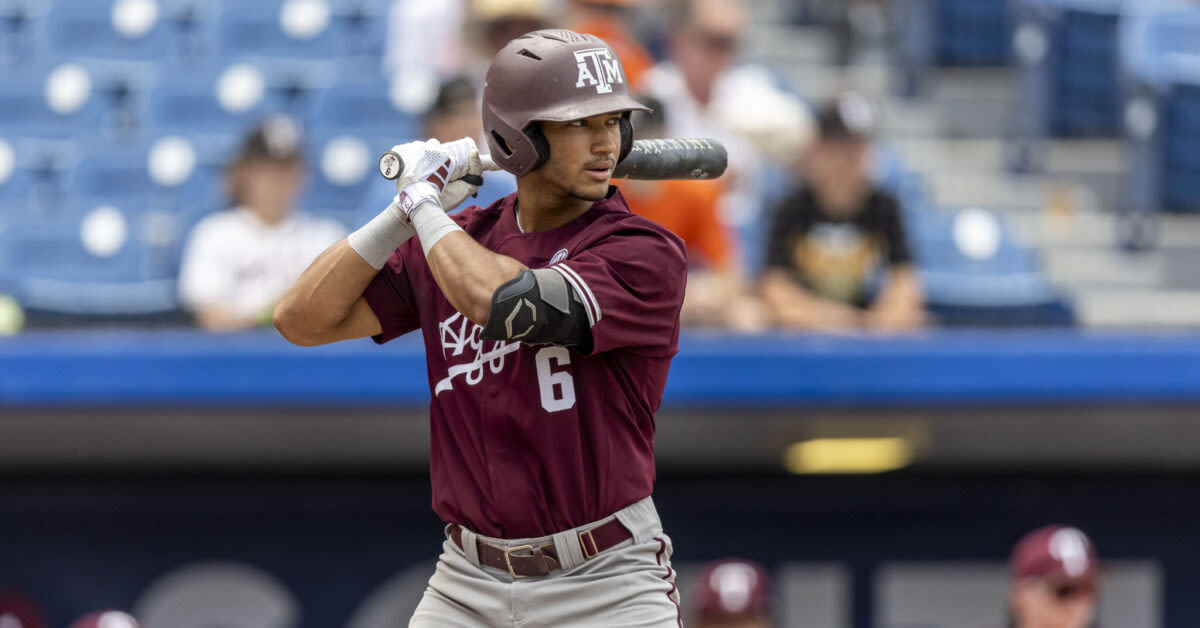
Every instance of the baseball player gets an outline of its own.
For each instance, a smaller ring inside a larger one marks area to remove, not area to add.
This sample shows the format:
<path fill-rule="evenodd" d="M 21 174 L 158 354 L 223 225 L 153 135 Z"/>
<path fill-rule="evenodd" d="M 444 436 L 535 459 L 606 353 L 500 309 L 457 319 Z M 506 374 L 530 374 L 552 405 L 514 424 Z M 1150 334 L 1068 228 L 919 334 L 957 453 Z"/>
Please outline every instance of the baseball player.
<path fill-rule="evenodd" d="M 473 207 L 449 217 L 446 213 L 472 192 L 481 167 L 473 140 L 416 142 L 396 147 L 405 163 L 394 202 L 376 218 L 320 256 L 289 291 L 275 313 L 277 328 L 291 341 L 305 346 L 368 336 L 380 344 L 419 328 L 424 338 L 431 395 L 431 469 L 434 509 L 447 524 L 442 556 L 409 626 L 678 626 L 681 620 L 670 557 L 673 549 L 652 504 L 654 419 L 677 343 L 687 264 L 682 241 L 658 225 L 632 214 L 609 178 L 632 144 L 631 111 L 645 108 L 630 97 L 620 60 L 602 39 L 565 30 L 540 30 L 515 39 L 497 54 L 488 70 L 482 99 L 484 130 L 494 161 L 518 178 L 518 191 L 486 208 Z"/>
<path fill-rule="evenodd" d="M 1014 548 L 1010 561 L 1012 580 L 1009 594 L 1010 628 L 1085 628 L 1092 625 L 1096 613 L 1099 569 L 1095 548 L 1089 538 L 1077 528 L 1059 525 L 1053 525 L 1037 529 L 1024 536 Z"/>

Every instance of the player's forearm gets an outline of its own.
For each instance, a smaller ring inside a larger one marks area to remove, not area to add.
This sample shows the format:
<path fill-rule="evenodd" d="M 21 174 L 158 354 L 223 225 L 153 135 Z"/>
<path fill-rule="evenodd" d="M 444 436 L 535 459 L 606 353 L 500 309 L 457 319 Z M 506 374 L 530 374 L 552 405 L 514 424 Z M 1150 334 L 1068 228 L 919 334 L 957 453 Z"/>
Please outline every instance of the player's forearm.
<path fill-rule="evenodd" d="M 379 333 L 377 319 L 371 329 L 347 329 L 351 315 L 368 285 L 379 271 L 370 265 L 342 239 L 322 253 L 304 272 L 285 294 L 276 308 L 274 316 L 275 326 L 285 338 L 294 343 L 304 345 L 322 344 L 339 340 Z M 370 323 L 372 317 L 357 317 Z"/>
<path fill-rule="evenodd" d="M 871 326 L 880 328 L 903 329 L 918 327 L 924 323 L 924 293 L 917 273 L 911 267 L 907 266 L 889 272 L 884 282 L 884 286 L 868 314 L 868 320 Z"/>
<path fill-rule="evenodd" d="M 515 278 L 526 266 L 513 258 L 493 252 L 482 246 L 464 232 L 459 231 L 446 236 L 427 252 L 427 260 L 434 278 L 449 302 L 467 318 L 480 325 L 486 324 L 494 292 L 503 284 Z"/>
<path fill-rule="evenodd" d="M 785 327 L 805 328 L 842 329 L 856 327 L 860 324 L 860 314 L 856 308 L 812 294 L 778 271 L 768 271 L 763 280 L 762 287 L 763 299 L 772 316 L 778 324 Z"/>

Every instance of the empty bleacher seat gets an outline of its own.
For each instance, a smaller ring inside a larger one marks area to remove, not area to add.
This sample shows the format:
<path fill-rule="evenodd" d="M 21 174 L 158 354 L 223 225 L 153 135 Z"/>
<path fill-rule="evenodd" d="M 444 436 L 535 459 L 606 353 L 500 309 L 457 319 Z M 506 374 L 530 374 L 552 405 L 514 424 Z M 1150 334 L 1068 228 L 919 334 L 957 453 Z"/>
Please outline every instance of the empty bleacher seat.
<path fill-rule="evenodd" d="M 161 9 L 157 0 L 57 0 L 51 3 L 43 21 L 45 48 L 50 53 L 105 58 L 158 60 L 169 52 L 171 34 L 169 26 L 162 19 Z"/>
<path fill-rule="evenodd" d="M 4 281 L 24 307 L 41 311 L 80 314 L 141 314 L 175 310 L 174 275 L 177 264 L 179 235 L 169 216 L 149 210 L 135 199 L 116 201 L 80 198 L 72 202 L 68 210 L 54 217 L 30 213 L 12 217 L 0 233 L 0 265 L 4 270 Z"/>
<path fill-rule="evenodd" d="M 953 212 L 928 208 L 911 208 L 904 210 L 906 233 L 924 285 L 928 307 L 947 325 L 1063 325 L 1072 323 L 1070 307 L 1062 296 L 1047 280 L 1034 253 L 1019 244 L 1004 224 L 995 214 L 979 208 L 968 208 Z"/>
<path fill-rule="evenodd" d="M 337 129 L 318 130 L 311 135 L 308 145 L 309 186 L 299 204 L 303 211 L 336 219 L 344 224 L 356 224 L 362 221 L 365 202 L 373 186 L 378 186 L 382 180 L 378 172 L 377 163 L 379 155 L 394 144 L 385 138 L 358 135 Z"/>
<path fill-rule="evenodd" d="M 38 137 L 71 137 L 97 129 L 103 114 L 103 107 L 93 89 L 92 77 L 82 65 L 75 63 L 65 63 L 52 68 L 42 66 L 10 68 L 0 74 L 0 83 L 4 84 L 0 92 L 0 133 L 18 133 L 23 136 Z"/>
<path fill-rule="evenodd" d="M 1118 27 L 1124 0 L 1020 0 L 1018 6 L 1019 24 L 1012 43 L 1022 72 L 1018 133 L 1028 141 L 1046 136 L 1113 136 L 1119 131 L 1121 95 L 1118 58 Z"/>
<path fill-rule="evenodd" d="M 148 99 L 148 113 L 152 127 L 158 132 L 201 133 L 240 136 L 254 123 L 270 114 L 283 111 L 285 107 L 277 91 L 269 89 L 263 71 L 251 64 L 241 62 L 180 73 L 171 72 L 169 67 L 164 69 L 163 75 L 150 92 Z"/>
<path fill-rule="evenodd" d="M 937 0 L 936 29 L 937 60 L 942 64 L 951 66 L 1006 65 L 1009 59 L 1010 18 L 1007 0 Z"/>
<path fill-rule="evenodd" d="M 80 146 L 77 159 L 68 172 L 67 189 L 71 194 L 86 198 L 140 199 L 151 208 L 171 212 L 178 211 L 202 199 L 208 199 L 215 210 L 218 200 L 215 168 L 199 163 L 195 146 L 188 138 L 180 136 L 166 136 L 128 146 L 113 146 L 102 143 L 93 143 Z"/>
<path fill-rule="evenodd" d="M 339 54 L 336 32 L 331 28 L 332 9 L 326 0 L 257 0 L 253 2 L 229 2 L 223 6 L 218 19 L 218 37 L 222 55 L 250 55 L 292 58 L 328 58 Z"/>
<path fill-rule="evenodd" d="M 378 78 L 341 80 L 329 86 L 317 99 L 313 116 L 313 125 L 351 130 L 362 135 L 381 134 L 392 145 L 414 139 L 419 135 L 420 113 L 406 110 L 404 94 L 397 92 L 400 87 Z"/>
<path fill-rule="evenodd" d="M 1126 218 L 1135 218 L 1157 210 L 1200 211 L 1200 158 L 1196 157 L 1195 147 L 1200 144 L 1200 6 L 1179 2 L 1160 1 L 1139 5 L 1129 11 L 1121 30 L 1121 64 L 1127 97 L 1123 111 L 1124 128 L 1131 150 Z"/>

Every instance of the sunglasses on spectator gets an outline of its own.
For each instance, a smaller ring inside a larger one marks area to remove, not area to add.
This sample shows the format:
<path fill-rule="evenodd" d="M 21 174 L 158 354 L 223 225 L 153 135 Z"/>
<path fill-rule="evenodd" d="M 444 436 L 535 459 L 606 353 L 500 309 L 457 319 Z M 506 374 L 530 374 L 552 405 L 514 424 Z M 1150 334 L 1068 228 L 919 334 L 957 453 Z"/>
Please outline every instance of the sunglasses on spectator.
<path fill-rule="evenodd" d="M 1066 601 L 1073 600 L 1082 596 L 1091 596 L 1094 592 L 1094 587 L 1088 583 L 1057 583 L 1050 585 L 1049 589 L 1052 595 L 1059 601 Z"/>
<path fill-rule="evenodd" d="M 692 31 L 693 37 L 705 47 L 715 52 L 728 53 L 734 51 L 737 46 L 738 40 L 736 35 L 729 33 L 719 33 L 698 29 Z"/>

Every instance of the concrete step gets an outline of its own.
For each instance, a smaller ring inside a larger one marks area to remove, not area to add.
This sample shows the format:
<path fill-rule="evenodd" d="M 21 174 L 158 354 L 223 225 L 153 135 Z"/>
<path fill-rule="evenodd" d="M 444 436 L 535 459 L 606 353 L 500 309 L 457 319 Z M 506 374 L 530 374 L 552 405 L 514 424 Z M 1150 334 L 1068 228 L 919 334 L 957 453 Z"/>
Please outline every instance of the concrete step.
<path fill-rule="evenodd" d="M 961 172 L 930 177 L 929 188 L 933 201 L 939 205 L 951 207 L 978 206 L 1002 212 L 1019 211 L 1034 211 L 1060 204 L 1071 208 L 1073 213 L 1098 213 L 1101 206 L 1093 191 L 1089 188 L 1073 181 L 1026 175 L 1016 176 L 991 172 Z"/>
<path fill-rule="evenodd" d="M 1133 255 L 1125 254 L 1110 248 L 1088 248 L 1050 247 L 1040 251 L 1043 266 L 1049 278 L 1055 283 L 1068 284 L 1078 289 L 1086 288 L 1099 289 L 1158 289 L 1169 288 L 1169 275 L 1167 269 L 1167 257 L 1161 253 Z"/>
<path fill-rule="evenodd" d="M 931 97 L 936 114 L 941 122 L 941 134 L 950 137 L 1004 137 L 1012 127 L 1012 117 L 1016 109 L 1016 95 L 1013 72 L 1005 68 L 973 68 L 969 69 L 940 69 L 932 82 Z"/>
<path fill-rule="evenodd" d="M 1147 289 L 1113 290 L 1084 290 L 1071 291 L 1080 324 L 1089 327 L 1187 327 L 1200 326 L 1200 291 L 1170 291 Z"/>

